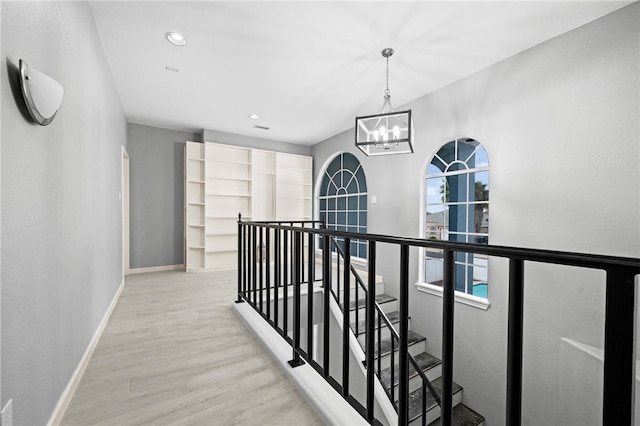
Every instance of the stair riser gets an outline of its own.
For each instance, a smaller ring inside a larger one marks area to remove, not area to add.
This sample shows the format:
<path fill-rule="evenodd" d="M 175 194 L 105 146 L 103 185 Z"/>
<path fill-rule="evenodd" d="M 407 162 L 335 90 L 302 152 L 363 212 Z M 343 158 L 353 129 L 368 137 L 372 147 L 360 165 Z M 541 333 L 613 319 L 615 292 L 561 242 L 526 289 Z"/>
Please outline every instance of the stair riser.
<path fill-rule="evenodd" d="M 441 376 L 441 363 L 424 372 L 430 382 L 432 382 Z M 419 375 L 415 375 L 409 379 L 409 392 L 412 392 L 418 389 L 422 386 L 422 380 Z M 397 395 L 397 390 L 398 386 L 396 384 L 394 393 Z"/>
<path fill-rule="evenodd" d="M 440 417 L 441 408 L 436 404 L 434 407 L 427 411 L 426 416 L 426 423 L 427 425 L 434 421 Z M 453 395 L 452 402 L 452 407 L 454 407 L 462 402 L 462 391 L 458 391 Z M 412 425 L 421 425 L 421 419 L 419 416 L 417 419 L 410 423 Z"/>
<path fill-rule="evenodd" d="M 408 349 L 410 354 L 414 357 L 421 353 L 425 351 L 426 342 L 424 340 L 411 345 L 410 345 Z M 391 366 L 391 353 L 384 355 L 381 359 L 382 370 L 388 368 Z M 397 350 L 394 356 L 394 362 L 397 367 L 398 361 Z M 377 366 L 377 359 L 376 361 L 375 361 Z"/>
<path fill-rule="evenodd" d="M 387 302 L 383 303 L 380 306 L 383 312 L 386 313 L 397 311 L 397 300 Z M 362 320 L 366 318 L 366 309 L 364 305 L 359 305 L 358 314 L 358 320 Z M 356 313 L 355 315 L 356 309 L 350 311 L 350 320 L 355 323 L 356 317 Z"/>

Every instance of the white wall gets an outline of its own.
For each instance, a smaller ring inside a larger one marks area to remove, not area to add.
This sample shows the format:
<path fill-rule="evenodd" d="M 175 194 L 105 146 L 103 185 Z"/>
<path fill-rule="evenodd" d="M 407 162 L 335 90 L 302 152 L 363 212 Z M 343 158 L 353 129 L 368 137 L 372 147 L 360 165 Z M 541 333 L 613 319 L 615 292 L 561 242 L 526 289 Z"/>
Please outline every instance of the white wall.
<path fill-rule="evenodd" d="M 2 406 L 12 397 L 15 425 L 34 425 L 46 423 L 122 280 L 121 166 L 121 146 L 126 144 L 126 124 L 123 112 L 89 5 L 85 2 L 3 2 L 1 12 L 2 27 L 1 66 L 2 113 L 1 146 L 2 236 L 1 293 Z M 19 59 L 58 80 L 66 91 L 55 121 L 45 127 L 29 124 L 20 112 L 11 89 L 8 70 L 17 65 Z"/>
<path fill-rule="evenodd" d="M 366 158 L 353 145 L 352 129 L 311 147 L 315 163 L 320 165 L 337 152 L 346 150 L 357 156 L 367 175 L 369 198 L 376 195 L 378 204 L 369 204 L 368 232 L 419 237 L 421 215 L 420 196 L 425 165 L 442 144 L 456 137 L 471 137 L 485 145 L 491 165 L 491 244 L 640 257 L 640 165 L 639 7 L 638 2 L 488 68 L 409 104 L 415 115 L 417 139 L 414 155 Z M 580 384 L 581 377 L 563 375 L 565 368 L 560 339 L 564 337 L 597 347 L 603 347 L 604 274 L 569 268 L 526 264 L 523 422 L 527 424 L 558 424 L 559 419 L 600 399 L 600 389 L 595 389 L 588 400 L 577 400 L 561 391 Z M 455 378 L 464 388 L 464 401 L 487 418 L 487 425 L 504 424 L 507 311 L 507 262 L 491 259 L 489 273 L 489 298 L 492 306 L 485 311 L 456 303 Z M 427 337 L 429 351 L 440 354 L 441 298 L 420 292 L 410 286 L 411 327 Z M 378 250 L 378 271 L 388 284 L 397 284 L 399 248 L 382 246 Z M 418 251 L 412 251 L 410 280 L 418 281 Z M 584 371 L 585 382 L 593 382 L 597 372 Z M 387 285 L 388 293 L 398 293 Z"/>

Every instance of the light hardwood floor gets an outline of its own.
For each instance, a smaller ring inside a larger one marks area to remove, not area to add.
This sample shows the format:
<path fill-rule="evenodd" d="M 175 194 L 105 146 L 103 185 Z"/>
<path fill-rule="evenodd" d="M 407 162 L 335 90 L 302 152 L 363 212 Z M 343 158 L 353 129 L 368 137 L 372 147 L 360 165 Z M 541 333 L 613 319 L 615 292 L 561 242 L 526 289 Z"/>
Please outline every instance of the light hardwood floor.
<path fill-rule="evenodd" d="M 270 356 L 238 319 L 232 310 L 235 290 L 235 271 L 189 274 L 179 271 L 171 271 L 128 276 L 121 296 L 62 420 L 63 425 L 195 424 L 208 425 L 258 424 L 263 425 L 321 425 L 321 421 Z"/>

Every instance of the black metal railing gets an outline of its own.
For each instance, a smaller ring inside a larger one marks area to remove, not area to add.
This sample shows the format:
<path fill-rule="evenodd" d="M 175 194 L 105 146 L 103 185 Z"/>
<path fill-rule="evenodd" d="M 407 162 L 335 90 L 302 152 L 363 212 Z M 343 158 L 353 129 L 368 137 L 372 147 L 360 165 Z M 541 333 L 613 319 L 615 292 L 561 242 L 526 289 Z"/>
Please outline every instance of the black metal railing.
<path fill-rule="evenodd" d="M 640 259 L 511 247 L 473 244 L 369 234 L 350 233 L 322 229 L 320 221 L 244 222 L 238 218 L 238 302 L 247 302 L 292 345 L 292 367 L 306 362 L 314 368 L 355 408 L 371 423 L 375 423 L 373 388 L 375 376 L 375 340 L 369 337 L 381 332 L 382 327 L 376 329 L 375 284 L 376 246 L 381 243 L 396 245 L 400 248 L 399 275 L 398 372 L 398 425 L 408 424 L 408 330 L 409 248 L 414 247 L 443 250 L 444 273 L 443 286 L 442 368 L 441 385 L 441 425 L 448 426 L 452 421 L 455 252 L 472 253 L 509 259 L 509 287 L 506 408 L 505 424 L 521 425 L 523 316 L 524 298 L 524 268 L 527 261 L 603 270 L 606 274 L 603 409 L 603 425 L 631 425 L 633 417 L 633 407 L 635 316 L 635 278 L 640 272 Z M 365 323 L 366 397 L 363 404 L 351 395 L 349 383 L 349 335 L 352 331 L 348 313 L 343 315 L 342 340 L 342 369 L 337 377 L 332 374 L 330 308 L 332 293 L 347 313 L 351 304 L 349 286 L 352 269 L 350 243 L 352 239 L 368 242 L 368 277 L 366 287 L 361 279 L 354 288 L 365 290 Z M 303 286 L 306 286 L 306 341 L 301 343 L 301 313 Z M 337 258 L 342 258 L 342 273 L 339 259 L 334 263 L 330 237 L 337 237 L 344 241 L 344 248 Z M 314 240 L 321 237 L 322 267 L 320 277 L 316 277 Z M 345 288 L 333 290 L 332 279 L 334 267 Z M 313 306 L 316 292 L 322 308 L 315 321 Z M 384 315 L 376 315 L 380 326 L 393 326 L 386 323 Z M 316 344 L 322 344 L 322 351 L 314 350 Z M 315 324 L 321 324 L 323 329 L 316 332 Z M 292 299 L 289 307 L 289 290 L 292 290 Z"/>

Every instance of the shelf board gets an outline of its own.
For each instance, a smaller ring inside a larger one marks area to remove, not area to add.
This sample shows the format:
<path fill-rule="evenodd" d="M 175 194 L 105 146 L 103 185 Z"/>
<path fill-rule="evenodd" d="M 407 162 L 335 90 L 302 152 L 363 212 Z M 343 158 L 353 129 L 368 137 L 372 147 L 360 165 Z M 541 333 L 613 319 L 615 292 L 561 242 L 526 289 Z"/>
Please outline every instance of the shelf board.
<path fill-rule="evenodd" d="M 199 203 L 193 202 L 189 202 L 188 205 L 193 206 L 205 206 L 206 204 L 201 202 Z"/>
<path fill-rule="evenodd" d="M 188 249 L 203 250 L 206 248 L 203 246 L 188 246 Z"/>
<path fill-rule="evenodd" d="M 301 171 L 310 172 L 313 171 L 309 168 L 290 167 L 284 166 L 282 166 L 278 168 L 281 170 L 297 171 Z"/>
<path fill-rule="evenodd" d="M 218 253 L 233 252 L 237 251 L 237 248 L 232 248 L 234 249 L 228 248 L 230 249 L 208 249 L 207 248 L 206 253 Z"/>
<path fill-rule="evenodd" d="M 206 162 L 221 163 L 232 164 L 247 165 L 251 165 L 251 162 L 245 161 L 222 160 L 217 160 L 207 159 Z"/>
<path fill-rule="evenodd" d="M 206 179 L 207 181 L 212 180 L 225 180 L 238 181 L 242 181 L 249 182 L 253 180 L 250 178 L 229 177 L 228 177 L 208 176 Z"/>
<path fill-rule="evenodd" d="M 233 216 L 207 216 L 206 219 L 233 219 L 237 220 L 239 216 L 235 215 Z M 251 219 L 251 216 L 242 216 L 242 219 Z"/>
<path fill-rule="evenodd" d="M 206 226 L 203 224 L 190 224 L 187 226 L 194 228 L 203 228 Z"/>
<path fill-rule="evenodd" d="M 254 174 L 271 175 L 276 175 L 276 172 L 270 172 L 266 171 L 254 170 L 253 172 Z"/>
<path fill-rule="evenodd" d="M 203 180 L 194 180 L 190 179 L 189 181 L 188 179 L 188 183 L 192 183 L 203 184 L 206 182 Z"/>
<path fill-rule="evenodd" d="M 205 159 L 199 158 L 188 158 L 186 159 L 190 161 L 205 162 Z"/>
<path fill-rule="evenodd" d="M 210 194 L 208 193 L 205 195 L 213 197 L 236 198 L 234 197 L 243 198 L 249 198 L 252 196 L 249 194 Z"/>
<path fill-rule="evenodd" d="M 223 233 L 206 233 L 206 236 L 209 237 L 216 237 L 237 236 L 237 232 L 232 233 L 230 232 L 225 232 Z"/>

